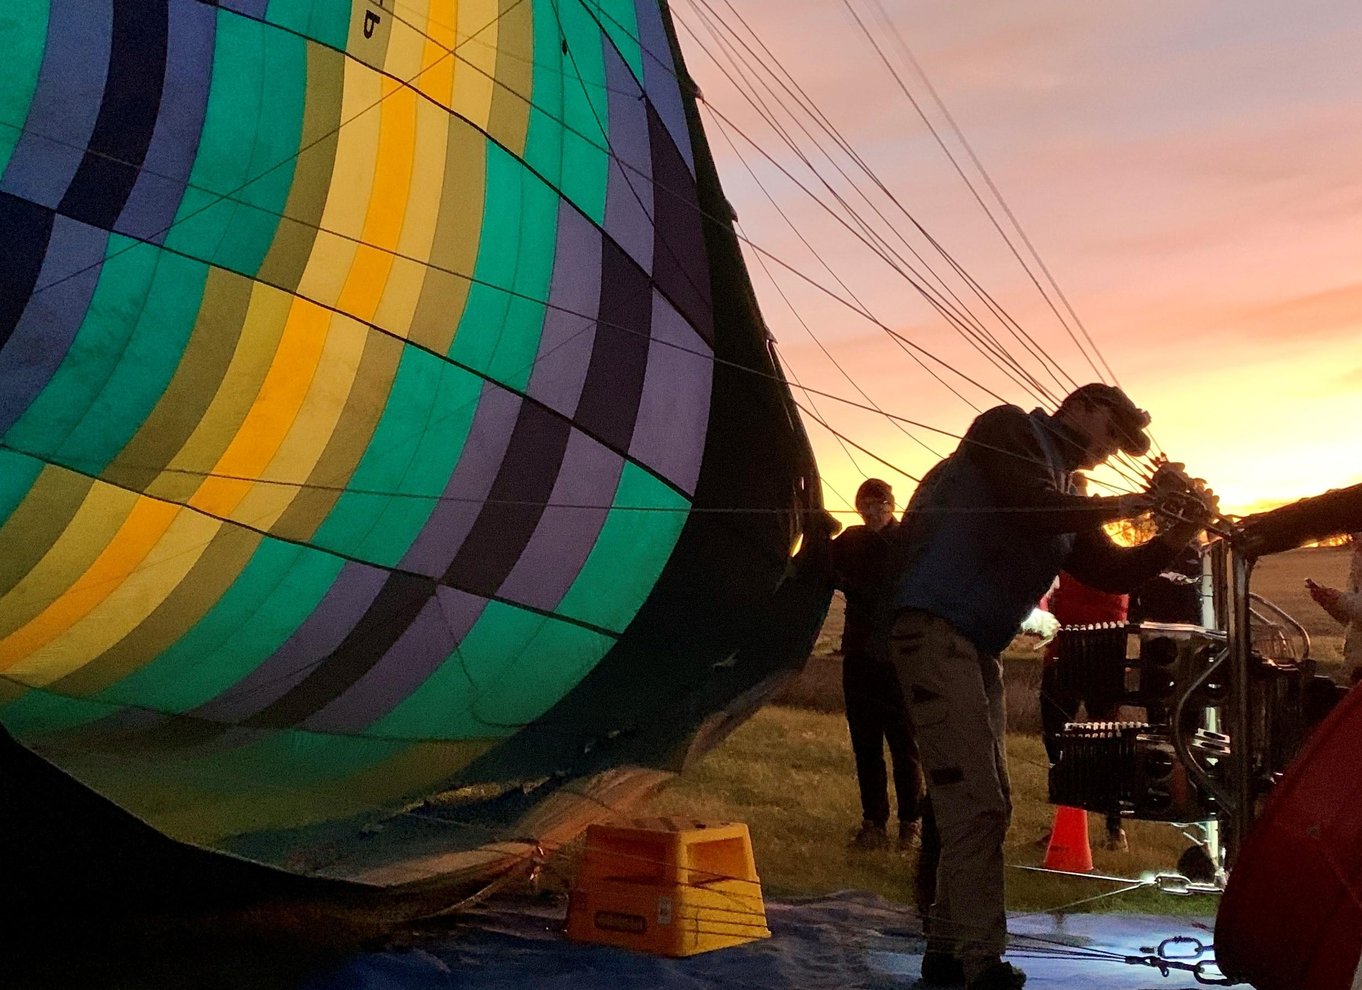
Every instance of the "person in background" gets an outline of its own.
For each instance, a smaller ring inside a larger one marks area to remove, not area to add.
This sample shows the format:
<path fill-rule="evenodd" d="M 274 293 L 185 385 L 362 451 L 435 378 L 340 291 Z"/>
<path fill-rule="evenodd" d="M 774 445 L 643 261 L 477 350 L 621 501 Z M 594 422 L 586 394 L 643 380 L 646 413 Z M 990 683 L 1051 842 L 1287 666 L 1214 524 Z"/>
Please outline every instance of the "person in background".
<path fill-rule="evenodd" d="M 1347 632 L 1344 647 L 1344 660 L 1350 671 L 1349 678 L 1355 684 L 1362 680 L 1362 531 L 1351 534 L 1352 557 L 1346 591 L 1316 584 L 1313 580 L 1307 579 L 1306 584 L 1313 599 L 1333 618 L 1346 626 Z"/>
<path fill-rule="evenodd" d="M 1153 622 L 1201 625 L 1203 616 L 1201 580 L 1202 566 L 1202 547 L 1196 542 L 1184 548 L 1163 572 L 1142 584 L 1131 593 L 1129 600 L 1129 622 Z"/>
<path fill-rule="evenodd" d="M 1005 752 L 1005 717 L 1000 653 L 1062 569 L 1106 591 L 1121 593 L 1158 573 L 1199 530 L 1211 513 L 1211 492 L 1160 467 L 1148 492 L 1089 498 L 1073 491 L 1072 472 L 1094 467 L 1119 450 L 1138 457 L 1149 452 L 1148 417 L 1117 387 L 1093 382 L 1070 393 L 1053 414 L 1003 404 L 976 417 L 956 451 L 931 470 L 915 492 L 905 516 L 890 649 L 916 733 L 941 844 L 941 861 L 922 972 L 924 984 L 964 984 L 968 990 L 1015 990 L 1025 983 L 1025 974 L 1001 958 L 1007 944 L 1003 844 L 1012 810 Z M 1106 522 L 1136 517 L 1166 496 L 1187 498 L 1186 520 L 1138 547 L 1118 548 L 1101 528 Z"/>
<path fill-rule="evenodd" d="M 1050 763 L 1056 764 L 1059 758 L 1058 737 L 1067 723 L 1074 722 L 1081 703 L 1088 721 L 1113 721 L 1116 717 L 1120 702 L 1114 699 L 1085 698 L 1066 690 L 1062 684 L 1057 665 L 1061 658 L 1058 641 L 1053 641 L 1045 648 L 1040 689 L 1040 710 L 1044 742 Z M 1100 590 L 1084 583 L 1066 571 L 1061 572 L 1049 597 L 1049 610 L 1061 626 L 1078 626 L 1105 623 L 1126 623 L 1129 597 Z M 1128 851 L 1128 842 L 1118 809 L 1107 814 L 1105 848 L 1112 851 Z"/>
<path fill-rule="evenodd" d="M 891 485 L 879 479 L 869 479 L 858 488 L 854 504 L 864 524 L 850 527 L 831 544 L 834 585 L 845 594 L 845 622 L 842 643 L 844 700 L 862 807 L 862 823 L 851 844 L 857 849 L 881 849 L 891 845 L 887 830 L 890 808 L 884 748 L 887 743 L 891 759 L 898 812 L 898 848 L 907 850 L 920 842 L 923 785 L 918 753 L 902 692 L 888 655 L 887 614 L 897 522 Z"/>

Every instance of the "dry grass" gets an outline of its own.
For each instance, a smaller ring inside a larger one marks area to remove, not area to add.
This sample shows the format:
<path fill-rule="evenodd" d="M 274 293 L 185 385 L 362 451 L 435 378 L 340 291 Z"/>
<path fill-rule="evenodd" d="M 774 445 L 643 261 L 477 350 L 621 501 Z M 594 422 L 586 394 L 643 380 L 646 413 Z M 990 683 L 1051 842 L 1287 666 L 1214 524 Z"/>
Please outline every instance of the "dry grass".
<path fill-rule="evenodd" d="M 773 705 L 767 707 L 641 812 L 748 823 L 766 891 L 771 896 L 814 895 L 849 888 L 872 890 L 900 903 L 910 903 L 913 860 L 894 853 L 849 853 L 846 844 L 860 817 L 854 770 L 842 711 L 839 653 L 842 613 L 836 601 L 806 668 Z M 1010 865 L 1039 865 L 1044 853 L 1034 843 L 1048 829 L 1054 809 L 1046 802 L 1046 760 L 1039 737 L 1039 656 L 1020 643 L 1004 657 L 1010 734 L 1008 745 L 1016 805 L 1007 851 Z M 1253 589 L 1278 603 L 1307 627 L 1323 669 L 1339 672 L 1342 632 L 1308 599 L 1303 582 L 1307 575 L 1322 583 L 1341 584 L 1347 575 L 1348 551 L 1341 549 L 1301 550 L 1263 560 L 1254 576 Z M 1094 865 L 1097 872 L 1129 877 L 1170 870 L 1190 841 L 1173 827 L 1154 823 L 1127 822 L 1131 851 L 1125 855 L 1094 848 Z M 1009 901 L 1013 911 L 1049 911 L 1113 888 L 1098 881 L 1057 878 L 1010 870 Z M 1211 914 L 1215 906 L 1197 898 L 1175 898 L 1146 889 L 1089 903 L 1085 909 Z M 1090 825 L 1100 836 L 1101 820 L 1090 815 Z"/>
<path fill-rule="evenodd" d="M 846 845 L 860 819 L 855 776 L 843 718 L 837 714 L 768 706 L 639 813 L 714 821 L 742 821 L 748 824 L 765 893 L 773 897 L 813 896 L 850 888 L 872 891 L 898 903 L 911 904 L 914 857 L 893 852 L 851 852 Z M 1009 763 L 1017 801 L 1007 851 L 1009 864 L 1040 866 L 1044 852 L 1035 842 L 1049 828 L 1054 809 L 1044 802 L 1046 763 L 1039 739 L 1017 733 L 1009 737 Z M 1131 876 L 1170 870 L 1189 842 L 1172 827 L 1133 821 L 1127 825 L 1132 851 L 1124 854 L 1093 848 L 1096 873 Z M 1050 911 L 1114 889 L 1119 886 L 1095 880 L 1054 877 L 1014 870 L 1009 873 L 1009 905 L 1016 912 Z M 1084 909 L 1208 913 L 1214 908 L 1199 899 L 1174 899 L 1145 890 L 1092 902 Z M 1101 835 L 1101 819 L 1089 816 L 1095 839 Z"/>

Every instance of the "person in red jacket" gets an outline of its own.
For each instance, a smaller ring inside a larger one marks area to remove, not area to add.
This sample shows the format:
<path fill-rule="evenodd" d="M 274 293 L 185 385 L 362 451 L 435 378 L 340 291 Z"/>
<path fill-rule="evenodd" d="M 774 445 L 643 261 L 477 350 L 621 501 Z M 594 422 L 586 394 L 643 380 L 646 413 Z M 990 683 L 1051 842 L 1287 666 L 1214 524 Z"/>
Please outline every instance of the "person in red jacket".
<path fill-rule="evenodd" d="M 1066 724 L 1074 721 L 1080 705 L 1085 707 L 1087 721 L 1115 721 L 1119 703 L 1109 699 L 1083 698 L 1064 689 L 1058 676 L 1057 662 L 1060 658 L 1058 642 L 1051 642 L 1045 649 L 1040 691 L 1040 708 L 1045 748 L 1052 765 L 1058 760 L 1058 736 Z M 1061 572 L 1049 597 L 1049 609 L 1061 626 L 1076 626 L 1127 621 L 1129 596 L 1101 591 L 1083 583 L 1067 572 Z M 1118 811 L 1107 816 L 1106 849 L 1124 851 L 1129 847 Z"/>

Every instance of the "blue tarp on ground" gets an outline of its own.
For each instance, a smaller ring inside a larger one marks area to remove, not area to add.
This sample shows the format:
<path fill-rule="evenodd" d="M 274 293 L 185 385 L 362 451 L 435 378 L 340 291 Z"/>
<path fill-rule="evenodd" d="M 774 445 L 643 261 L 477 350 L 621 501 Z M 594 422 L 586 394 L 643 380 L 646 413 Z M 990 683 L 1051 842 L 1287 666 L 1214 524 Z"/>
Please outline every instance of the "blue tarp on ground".
<path fill-rule="evenodd" d="M 918 922 L 912 911 L 866 893 L 848 893 L 796 903 L 767 902 L 772 938 L 676 961 L 605 947 L 570 943 L 562 937 L 563 908 L 509 903 L 468 918 L 454 931 L 417 941 L 411 948 L 356 956 L 306 982 L 305 990 L 590 990 L 700 990 L 704 988 L 786 988 L 790 990 L 911 989 L 917 981 L 923 947 Z M 1098 953 L 1137 954 L 1176 934 L 1211 942 L 1210 919 L 1101 914 L 1039 915 L 1013 917 L 1011 959 L 1028 973 L 1027 989 L 1098 988 L 1105 990 L 1184 990 L 1198 985 L 1190 974 L 1173 972 L 1167 978 L 1154 968 L 1131 965 Z"/>

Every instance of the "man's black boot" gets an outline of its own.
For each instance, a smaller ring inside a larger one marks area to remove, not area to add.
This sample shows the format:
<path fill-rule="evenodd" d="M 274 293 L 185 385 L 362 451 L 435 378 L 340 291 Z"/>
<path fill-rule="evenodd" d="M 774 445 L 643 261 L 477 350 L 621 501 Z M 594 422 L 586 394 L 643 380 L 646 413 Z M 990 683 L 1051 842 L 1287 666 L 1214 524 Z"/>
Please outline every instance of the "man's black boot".
<path fill-rule="evenodd" d="M 1020 990 L 1026 982 L 1025 972 L 1007 962 L 999 961 L 991 966 L 972 981 L 966 982 L 966 990 Z"/>
<path fill-rule="evenodd" d="M 963 965 L 952 953 L 929 949 L 924 953 L 921 969 L 922 982 L 931 986 L 962 986 L 966 983 Z"/>

